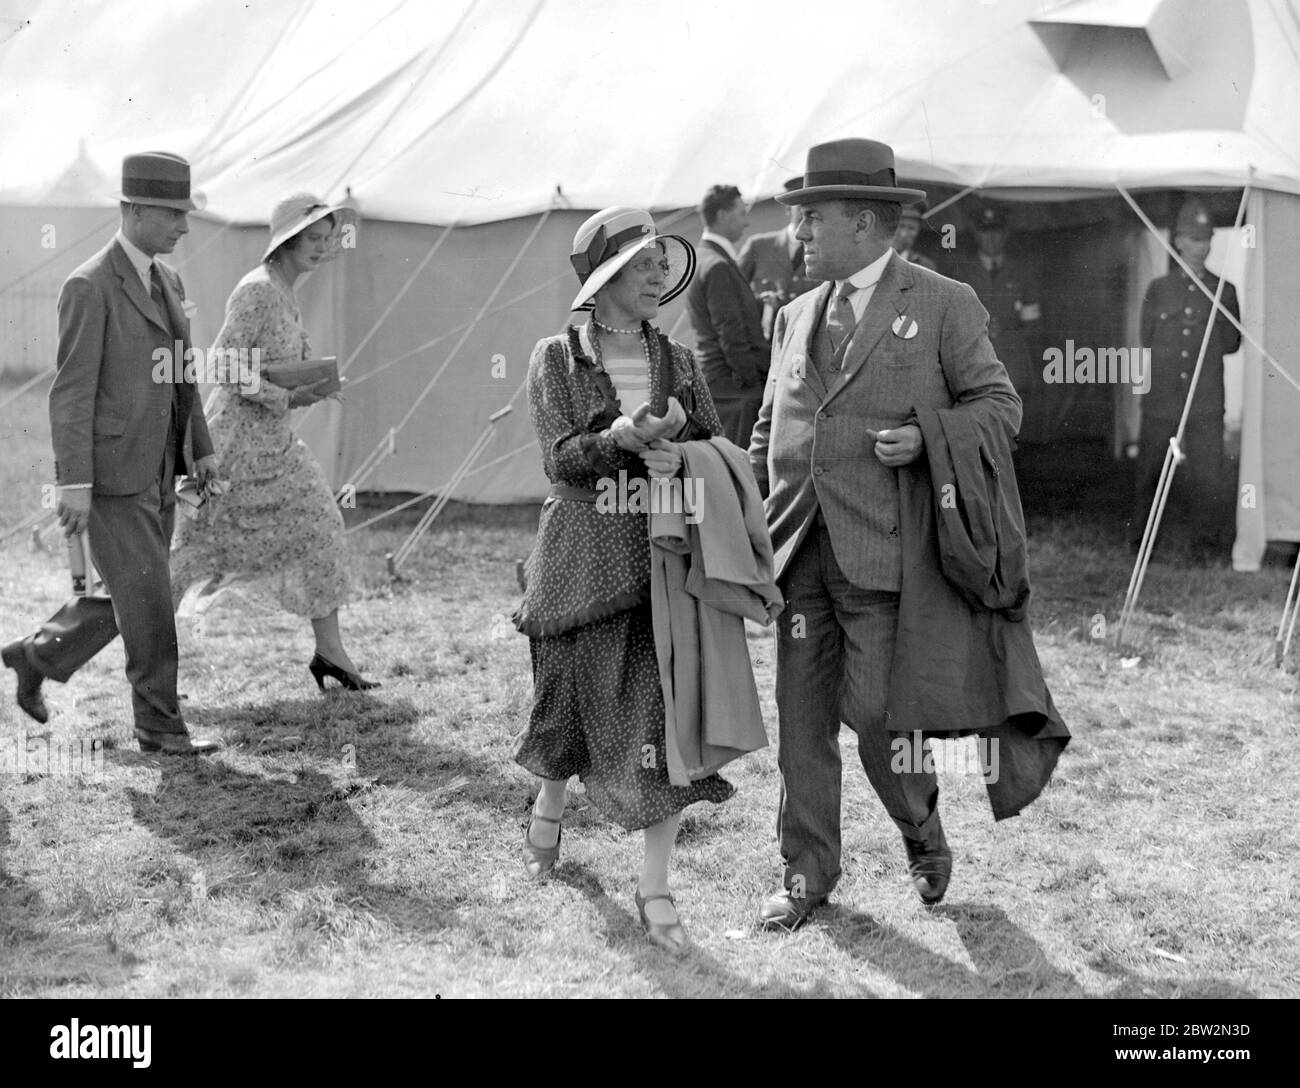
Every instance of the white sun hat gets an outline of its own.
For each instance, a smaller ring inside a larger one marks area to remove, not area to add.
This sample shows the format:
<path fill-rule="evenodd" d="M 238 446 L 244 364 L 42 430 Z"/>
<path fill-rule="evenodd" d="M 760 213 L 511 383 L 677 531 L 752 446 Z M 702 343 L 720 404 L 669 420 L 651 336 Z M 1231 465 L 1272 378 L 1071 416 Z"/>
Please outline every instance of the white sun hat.
<path fill-rule="evenodd" d="M 571 310 L 588 310 L 594 307 L 594 295 L 639 253 L 652 245 L 662 245 L 669 262 L 665 291 L 660 299 L 660 306 L 666 304 L 686 289 L 693 275 L 696 262 L 694 249 L 686 239 L 678 235 L 657 233 L 652 217 L 647 211 L 621 206 L 604 209 L 592 216 L 581 225 L 575 235 L 570 259 L 582 285 L 571 306 Z"/>

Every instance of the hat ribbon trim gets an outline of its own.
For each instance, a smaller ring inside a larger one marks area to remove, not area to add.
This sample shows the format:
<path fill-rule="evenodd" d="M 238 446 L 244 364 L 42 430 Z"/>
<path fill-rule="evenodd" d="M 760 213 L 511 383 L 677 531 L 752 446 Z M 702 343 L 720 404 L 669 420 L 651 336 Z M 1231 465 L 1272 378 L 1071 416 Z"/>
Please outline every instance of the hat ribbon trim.
<path fill-rule="evenodd" d="M 611 236 L 607 235 L 605 226 L 602 224 L 594 234 L 585 251 L 571 255 L 570 260 L 581 282 L 585 284 L 586 280 L 597 267 L 616 254 L 627 243 L 653 233 L 653 229 L 648 224 L 640 224 L 625 229 Z"/>
<path fill-rule="evenodd" d="M 123 195 L 129 201 L 131 197 L 179 200 L 188 200 L 191 194 L 189 181 L 166 180 L 130 177 L 123 180 Z"/>
<path fill-rule="evenodd" d="M 803 185 L 804 189 L 833 186 L 897 187 L 894 168 L 885 168 L 871 173 L 866 173 L 849 170 L 809 172 L 805 174 Z"/>

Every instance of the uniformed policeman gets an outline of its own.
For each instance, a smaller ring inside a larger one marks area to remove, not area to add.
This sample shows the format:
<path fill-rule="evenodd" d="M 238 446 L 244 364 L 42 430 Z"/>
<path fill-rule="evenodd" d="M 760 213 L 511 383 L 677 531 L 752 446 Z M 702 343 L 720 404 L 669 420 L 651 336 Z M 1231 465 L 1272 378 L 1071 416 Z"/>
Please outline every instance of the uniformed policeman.
<path fill-rule="evenodd" d="M 1020 436 L 1020 442 L 1042 441 L 1047 436 L 1037 433 L 1041 428 L 1041 362 L 1036 363 L 1034 353 L 1041 324 L 1041 312 L 1035 276 L 1025 262 L 1006 254 L 1008 231 L 1004 211 L 998 206 L 985 204 L 975 208 L 972 216 L 976 250 L 960 245 L 954 256 L 952 278 L 969 283 L 989 313 L 989 336 L 999 360 L 1003 363 L 1025 407 Z"/>
<path fill-rule="evenodd" d="M 1213 305 L 1211 301 L 1220 279 L 1205 268 L 1213 232 L 1213 222 L 1203 202 L 1191 197 L 1180 209 L 1174 227 L 1174 247 L 1212 297 L 1208 297 L 1180 267 L 1151 282 L 1144 299 L 1141 322 L 1141 344 L 1150 350 L 1151 385 L 1141 400 L 1141 426 L 1136 476 L 1136 503 L 1129 534 L 1135 544 L 1141 538 L 1158 483 L 1169 439 L 1176 433 Z M 1238 350 L 1242 336 L 1221 312 L 1214 321 L 1181 447 L 1186 459 L 1178 466 L 1162 520 L 1161 534 L 1183 539 L 1198 558 L 1220 560 L 1231 543 L 1232 492 L 1224 478 L 1224 356 Z M 1240 317 L 1234 285 L 1225 280 L 1220 303 L 1235 319 Z"/>

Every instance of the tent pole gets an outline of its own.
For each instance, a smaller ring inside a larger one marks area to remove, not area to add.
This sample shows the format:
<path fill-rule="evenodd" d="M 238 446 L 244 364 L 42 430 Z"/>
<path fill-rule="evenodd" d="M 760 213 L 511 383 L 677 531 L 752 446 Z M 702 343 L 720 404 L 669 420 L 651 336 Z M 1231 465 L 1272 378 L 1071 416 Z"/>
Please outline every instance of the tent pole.
<path fill-rule="evenodd" d="M 1219 277 L 1197 359 L 1176 433 L 1170 440 L 1158 486 L 1122 610 L 1116 636 L 1116 643 L 1121 646 L 1135 608 L 1177 466 L 1185 458 L 1182 447 L 1188 418 L 1218 314 L 1227 312 L 1220 303 L 1226 279 Z M 1239 230 L 1243 221 L 1250 189 L 1248 184 L 1244 189 L 1233 228 Z M 1199 284 L 1198 278 L 1179 256 L 1179 263 L 1191 280 Z M 1154 225 L 1148 226 L 1154 233 Z"/>
<path fill-rule="evenodd" d="M 1116 644 L 1122 647 L 1127 629 L 1141 589 L 1154 547 L 1155 538 L 1161 521 L 1177 464 L 1184 458 L 1176 438 L 1171 435 L 1151 509 L 1147 521 L 1116 632 Z"/>
<path fill-rule="evenodd" d="M 1285 602 L 1277 636 L 1275 640 L 1275 666 L 1281 667 L 1289 648 L 1296 621 L 1296 617 L 1300 610 L 1297 606 L 1297 590 L 1300 585 L 1300 552 L 1298 552 L 1296 561 Z M 1288 615 L 1290 622 L 1288 627 Z"/>

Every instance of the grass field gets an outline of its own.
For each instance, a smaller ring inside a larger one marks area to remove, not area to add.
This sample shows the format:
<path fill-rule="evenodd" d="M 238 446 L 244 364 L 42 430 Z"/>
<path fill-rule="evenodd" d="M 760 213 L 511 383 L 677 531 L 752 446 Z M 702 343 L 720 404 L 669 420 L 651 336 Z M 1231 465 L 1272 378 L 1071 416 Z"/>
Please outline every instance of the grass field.
<path fill-rule="evenodd" d="M 942 774 L 941 805 L 956 867 L 946 902 L 927 912 L 906 880 L 901 843 L 867 784 L 845 730 L 844 875 L 830 908 L 797 935 L 765 935 L 753 924 L 759 902 L 780 879 L 773 825 L 778 785 L 774 746 L 728 768 L 739 793 L 727 805 L 689 809 L 676 856 L 675 889 L 695 950 L 679 963 L 647 946 L 631 900 L 641 841 L 603 819 L 572 784 L 560 866 L 539 886 L 524 880 L 518 850 L 534 784 L 509 755 L 531 705 L 527 641 L 503 620 L 516 605 L 515 560 L 530 548 L 535 510 L 450 507 L 417 549 L 402 582 L 390 583 L 383 558 L 409 532 L 415 513 L 351 536 L 360 599 L 342 614 L 352 654 L 383 687 L 372 694 L 318 695 L 305 667 L 312 646 L 308 624 L 230 594 L 181 632 L 181 688 L 190 727 L 221 736 L 227 747 L 205 760 L 160 760 L 135 750 L 120 645 L 111 646 L 65 686 L 48 684 L 49 739 L 14 707 L 11 672 L 0 689 L 0 738 L 12 760 L 0 777 L 0 996 L 656 996 L 1275 997 L 1300 995 L 1300 909 L 1297 855 L 1300 779 L 1293 745 L 1300 712 L 1296 664 L 1273 668 L 1272 641 L 1289 574 L 1152 566 L 1128 659 L 1095 634 L 1098 613 L 1114 624 L 1129 576 L 1128 556 L 1109 532 L 1068 517 L 1033 525 L 1034 626 L 1048 681 L 1075 737 L 1047 791 L 1022 817 L 994 825 L 977 775 Z M 50 464 L 43 398 L 29 395 L 0 412 L 0 533 L 37 509 Z M 23 532 L 0 545 L 0 641 L 26 634 L 66 597 L 63 555 L 32 551 Z M 81 775 L 46 773 L 25 749 L 98 738 L 104 741 L 102 767 Z M 772 635 L 754 630 L 751 645 L 770 736 L 775 744 Z"/>

